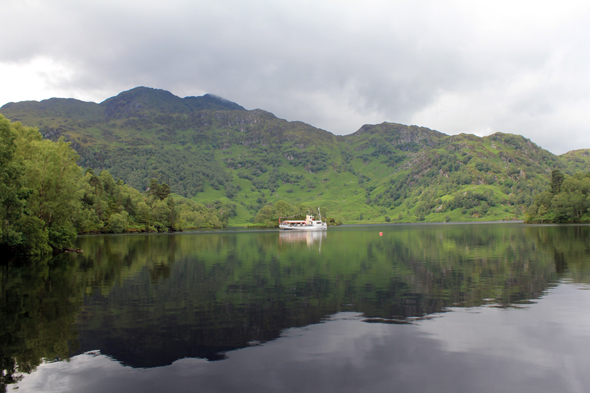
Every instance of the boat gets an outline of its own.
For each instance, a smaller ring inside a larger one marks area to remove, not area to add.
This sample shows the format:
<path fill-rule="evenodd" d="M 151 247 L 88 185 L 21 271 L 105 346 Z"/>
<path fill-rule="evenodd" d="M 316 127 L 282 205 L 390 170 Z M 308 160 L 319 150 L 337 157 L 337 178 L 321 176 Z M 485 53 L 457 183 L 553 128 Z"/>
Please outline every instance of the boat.
<path fill-rule="evenodd" d="M 306 220 L 286 220 L 282 221 L 279 218 L 279 229 L 284 230 L 308 231 L 327 230 L 327 223 L 322 220 L 321 213 L 318 207 L 318 218 L 311 214 L 306 215 Z"/>

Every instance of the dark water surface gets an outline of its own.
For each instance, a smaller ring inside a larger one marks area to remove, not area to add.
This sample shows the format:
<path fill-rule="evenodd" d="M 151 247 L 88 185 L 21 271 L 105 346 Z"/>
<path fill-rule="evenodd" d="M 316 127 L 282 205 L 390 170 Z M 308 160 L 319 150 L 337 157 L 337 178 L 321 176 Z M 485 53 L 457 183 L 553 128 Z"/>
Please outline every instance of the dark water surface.
<path fill-rule="evenodd" d="M 3 268 L 2 273 L 2 318 L 0 336 L 2 348 L 3 382 L 8 392 L 17 387 L 19 392 L 510 392 L 588 392 L 590 385 L 590 226 L 533 226 L 521 224 L 471 224 L 467 225 L 414 225 L 331 228 L 325 233 L 286 233 L 275 231 L 228 231 L 156 235 L 87 236 L 77 239 L 83 254 L 63 255 L 38 268 Z"/>

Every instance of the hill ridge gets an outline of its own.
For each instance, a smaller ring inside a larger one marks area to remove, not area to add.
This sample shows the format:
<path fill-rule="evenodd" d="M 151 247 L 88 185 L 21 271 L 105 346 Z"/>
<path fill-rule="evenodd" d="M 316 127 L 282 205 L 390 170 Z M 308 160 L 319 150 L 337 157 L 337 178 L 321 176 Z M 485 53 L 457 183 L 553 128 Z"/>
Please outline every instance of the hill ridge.
<path fill-rule="evenodd" d="M 521 217 L 536 193 L 547 187 L 551 170 L 558 169 L 567 174 L 590 169 L 590 157 L 580 152 L 556 156 L 519 134 L 497 133 L 483 137 L 470 134 L 449 135 L 424 127 L 387 122 L 363 125 L 355 133 L 341 136 L 299 121 L 286 121 L 263 109 L 247 110 L 237 104 L 212 94 L 181 98 L 165 90 L 139 87 L 121 93 L 98 104 L 66 99 L 55 99 L 6 104 L 0 110 L 6 118 L 39 128 L 45 138 L 57 140 L 60 136 L 70 141 L 80 156 L 79 165 L 99 170 L 107 169 L 112 175 L 142 191 L 152 178 L 168 183 L 174 193 L 207 202 L 218 199 L 237 204 L 237 223 L 249 222 L 263 206 L 285 200 L 290 203 L 321 205 L 346 222 L 382 221 L 388 219 L 392 222 L 513 219 Z"/>

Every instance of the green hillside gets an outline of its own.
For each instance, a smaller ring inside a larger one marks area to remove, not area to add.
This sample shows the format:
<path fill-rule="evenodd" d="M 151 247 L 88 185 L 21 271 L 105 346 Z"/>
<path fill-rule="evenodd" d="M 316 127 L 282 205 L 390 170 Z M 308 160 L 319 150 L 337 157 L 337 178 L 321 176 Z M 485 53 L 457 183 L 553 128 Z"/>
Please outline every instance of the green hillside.
<path fill-rule="evenodd" d="M 38 128 L 45 138 L 55 140 L 61 137 L 70 142 L 80 156 L 79 165 L 97 170 L 107 169 L 115 179 L 120 179 L 139 190 L 144 190 L 152 177 L 168 184 L 174 193 L 205 204 L 218 200 L 236 205 L 236 215 L 229 224 L 240 225 L 252 222 L 261 207 L 282 200 L 294 205 L 319 206 L 330 216 L 348 223 L 436 221 L 503 220 L 521 219 L 537 194 L 547 189 L 552 169 L 558 169 L 567 174 L 589 171 L 589 151 L 574 151 L 561 156 L 554 155 L 521 136 L 498 133 L 483 138 L 465 134 L 450 136 L 427 128 L 390 123 L 364 126 L 351 135 L 338 136 L 301 122 L 288 122 L 260 109 L 246 110 L 237 104 L 213 95 L 179 98 L 167 91 L 138 87 L 97 104 L 70 99 L 53 99 L 5 104 L 0 111 L 8 119 Z"/>

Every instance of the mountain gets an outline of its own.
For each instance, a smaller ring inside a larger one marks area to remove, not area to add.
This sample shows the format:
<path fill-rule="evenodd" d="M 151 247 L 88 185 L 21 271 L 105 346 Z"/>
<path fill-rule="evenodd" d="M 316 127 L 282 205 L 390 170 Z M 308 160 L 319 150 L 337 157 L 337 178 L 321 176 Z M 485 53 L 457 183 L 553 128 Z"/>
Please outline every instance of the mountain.
<path fill-rule="evenodd" d="M 209 94 L 199 97 L 192 97 L 180 98 L 165 90 L 138 87 L 138 88 L 123 92 L 116 96 L 106 100 L 99 105 L 104 108 L 104 115 L 106 119 L 118 119 L 131 117 L 142 113 L 148 111 L 173 114 L 182 113 L 189 113 L 201 110 L 245 110 L 244 108 L 234 103 L 217 96 Z"/>
<path fill-rule="evenodd" d="M 203 202 L 219 199 L 236 203 L 238 216 L 234 224 L 250 222 L 262 206 L 284 200 L 292 204 L 321 205 L 329 214 L 346 222 L 382 222 L 486 220 L 513 219 L 520 217 L 535 195 L 546 188 L 553 168 L 568 173 L 589 170 L 590 156 L 587 150 L 556 156 L 519 135 L 497 133 L 483 138 L 466 134 L 450 136 L 427 128 L 385 122 L 377 125 L 365 125 L 351 135 L 339 136 L 301 122 L 289 122 L 261 109 L 248 110 L 235 103 L 213 95 L 180 98 L 164 90 L 138 87 L 98 103 L 53 98 L 39 102 L 31 101 L 6 104 L 0 110 L 5 117 L 38 128 L 45 138 L 56 140 L 61 137 L 69 141 L 80 156 L 79 164 L 96 170 L 107 169 L 112 175 L 142 191 L 153 177 L 169 184 L 173 192 Z"/>

